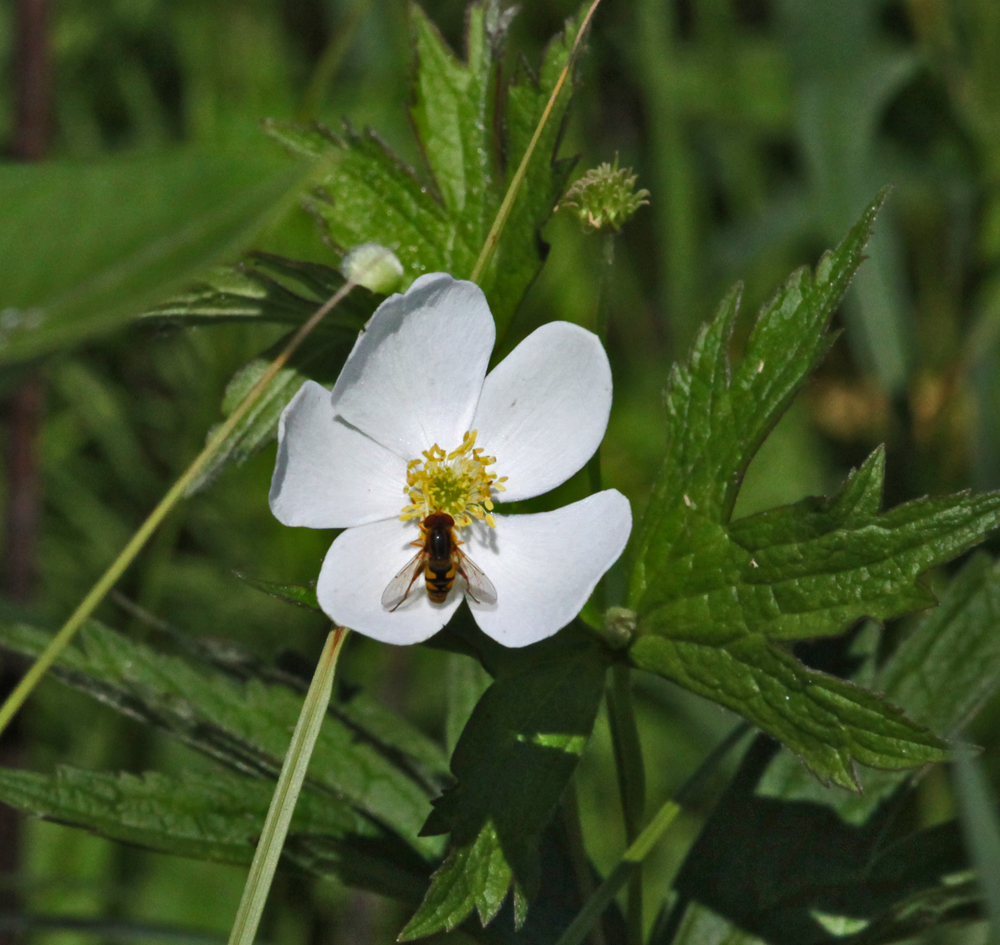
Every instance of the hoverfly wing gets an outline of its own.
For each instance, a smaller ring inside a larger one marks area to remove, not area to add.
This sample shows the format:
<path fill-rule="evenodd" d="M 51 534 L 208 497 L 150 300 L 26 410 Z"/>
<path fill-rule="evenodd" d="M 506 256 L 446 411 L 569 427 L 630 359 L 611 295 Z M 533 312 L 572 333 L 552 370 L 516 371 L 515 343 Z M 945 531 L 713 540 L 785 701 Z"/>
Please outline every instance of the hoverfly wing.
<path fill-rule="evenodd" d="M 458 560 L 458 570 L 465 580 L 467 593 L 475 603 L 490 605 L 497 603 L 497 593 L 495 587 L 491 581 L 478 565 L 466 554 L 456 549 Z"/>
<path fill-rule="evenodd" d="M 381 606 L 391 612 L 396 610 L 408 597 L 413 585 L 423 572 L 425 553 L 422 548 L 417 554 L 404 565 L 388 584 L 383 592 L 381 599 Z"/>

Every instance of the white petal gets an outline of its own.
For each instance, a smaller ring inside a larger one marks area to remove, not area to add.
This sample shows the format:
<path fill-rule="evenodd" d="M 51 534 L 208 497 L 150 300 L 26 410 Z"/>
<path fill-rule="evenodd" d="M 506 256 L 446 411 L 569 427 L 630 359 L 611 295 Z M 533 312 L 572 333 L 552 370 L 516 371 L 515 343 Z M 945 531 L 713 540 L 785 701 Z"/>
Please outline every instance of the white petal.
<path fill-rule="evenodd" d="M 498 603 L 489 607 L 469 601 L 475 620 L 486 634 L 507 647 L 521 647 L 553 635 L 579 613 L 602 575 L 609 569 L 625 549 L 632 523 L 629 501 L 616 490 L 607 490 L 554 511 L 528 515 L 497 516 L 495 530 L 476 530 L 464 548 L 495 584 Z"/>
<path fill-rule="evenodd" d="M 539 328 L 526 338 L 487 376 L 472 427 L 478 431 L 477 446 L 498 459 L 491 472 L 508 477 L 505 492 L 498 494 L 499 501 L 512 501 L 543 494 L 563 482 L 585 465 L 600 443 L 607 425 L 612 397 L 612 378 L 607 356 L 596 334 L 566 322 L 551 322 Z"/>
<path fill-rule="evenodd" d="M 406 482 L 406 464 L 403 459 L 335 418 L 329 390 L 312 381 L 306 381 L 282 413 L 279 425 L 279 447 L 269 498 L 272 513 L 285 525 L 319 528 L 346 527 L 397 516 L 407 501 L 403 488 Z"/>
<path fill-rule="evenodd" d="M 432 604 L 427 596 L 422 580 L 418 578 L 409 597 L 396 611 L 389 612 L 381 606 L 381 596 L 387 585 L 418 550 L 409 543 L 420 535 L 416 525 L 392 519 L 345 530 L 334 542 L 324 560 L 317 584 L 319 604 L 332 620 L 374 639 L 393 644 L 411 644 L 427 639 L 446 624 L 463 598 L 460 587 L 455 587 L 443 605 Z"/>
<path fill-rule="evenodd" d="M 495 326 L 482 290 L 474 283 L 456 280 L 445 274 L 433 274 L 419 277 L 405 294 L 391 296 L 378 308 L 350 354 L 333 390 L 334 409 L 349 423 L 405 459 L 412 459 L 436 443 L 448 452 L 459 445 L 475 410 L 495 338 Z"/>

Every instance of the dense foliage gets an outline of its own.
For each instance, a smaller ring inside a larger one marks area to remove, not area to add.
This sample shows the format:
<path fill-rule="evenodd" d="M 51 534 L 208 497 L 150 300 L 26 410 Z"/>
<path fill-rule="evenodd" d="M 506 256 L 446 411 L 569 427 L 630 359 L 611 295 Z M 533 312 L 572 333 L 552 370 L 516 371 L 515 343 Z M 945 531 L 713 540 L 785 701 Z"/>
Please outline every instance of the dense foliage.
<path fill-rule="evenodd" d="M 496 361 L 541 323 L 559 318 L 599 330 L 615 370 L 615 406 L 599 460 L 550 494 L 518 504 L 518 511 L 547 511 L 611 484 L 630 497 L 636 524 L 629 548 L 576 621 L 548 641 L 510 651 L 482 635 L 465 610 L 425 646 L 399 649 L 352 637 L 294 822 L 264 931 L 270 941 L 377 941 L 459 931 L 481 940 L 556 942 L 605 877 L 631 883 L 594 932 L 608 942 L 882 942 L 963 935 L 1000 905 L 985 865 L 1000 855 L 995 801 L 1000 576 L 987 537 L 1000 521 L 997 316 L 998 16 L 992 3 L 605 0 L 535 152 L 493 257 L 479 277 L 497 323 Z M 35 475 L 45 495 L 31 593 L 8 586 L 0 617 L 5 678 L 16 678 L 294 331 L 342 283 L 341 254 L 369 240 L 394 248 L 407 281 L 434 270 L 468 278 L 583 20 L 578 3 L 531 3 L 517 17 L 494 2 L 460 3 L 97 2 L 54 15 L 55 129 L 50 162 L 0 165 L 0 379 L 11 398 L 28 382 L 46 390 Z M 358 288 L 308 338 L 57 665 L 3 743 L 0 800 L 44 818 L 23 820 L 5 862 L 13 877 L 0 928 L 74 927 L 81 939 L 225 935 L 326 625 L 311 587 L 331 535 L 278 526 L 266 508 L 278 415 L 307 377 L 331 385 L 381 296 Z M 621 232 L 593 233 L 556 205 L 573 179 L 617 154 L 651 196 Z M 677 815 L 639 872 L 624 852 L 659 809 Z M 961 740 L 984 745 L 983 756 L 946 764 Z M 0 88 L 0 126 L 15 130 L 12 93 Z"/>

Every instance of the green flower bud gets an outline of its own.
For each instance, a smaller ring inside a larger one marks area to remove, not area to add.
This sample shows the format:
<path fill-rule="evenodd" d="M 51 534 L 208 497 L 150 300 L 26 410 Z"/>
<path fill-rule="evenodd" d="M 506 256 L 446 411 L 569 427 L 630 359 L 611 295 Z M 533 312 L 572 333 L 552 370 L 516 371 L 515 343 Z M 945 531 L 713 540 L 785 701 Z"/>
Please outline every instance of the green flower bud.
<path fill-rule="evenodd" d="M 397 256 L 389 249 L 371 241 L 355 248 L 342 260 L 341 271 L 346 278 L 369 290 L 382 294 L 390 294 L 398 288 L 404 273 L 403 267 Z"/>
<path fill-rule="evenodd" d="M 578 218 L 586 232 L 618 232 L 639 207 L 649 203 L 649 192 L 645 189 L 634 191 L 637 175 L 629 168 L 619 169 L 617 155 L 614 164 L 604 163 L 589 172 L 572 184 L 556 209 L 570 211 Z"/>
<path fill-rule="evenodd" d="M 628 647 L 631 643 L 635 635 L 637 624 L 637 613 L 625 607 L 609 607 L 605 614 L 604 624 L 601 633 L 609 647 L 616 650 Z"/>

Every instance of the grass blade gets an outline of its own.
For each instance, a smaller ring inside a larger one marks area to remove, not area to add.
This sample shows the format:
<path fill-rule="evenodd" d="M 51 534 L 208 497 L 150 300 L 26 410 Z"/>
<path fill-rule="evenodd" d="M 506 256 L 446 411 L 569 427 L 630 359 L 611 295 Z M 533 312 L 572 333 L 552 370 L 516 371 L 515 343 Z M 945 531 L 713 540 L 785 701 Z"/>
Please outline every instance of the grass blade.
<path fill-rule="evenodd" d="M 349 632 L 345 627 L 335 627 L 329 635 L 307 694 L 279 777 L 229 940 L 230 945 L 252 945 L 308 766 L 330 699 L 338 656 Z"/>

